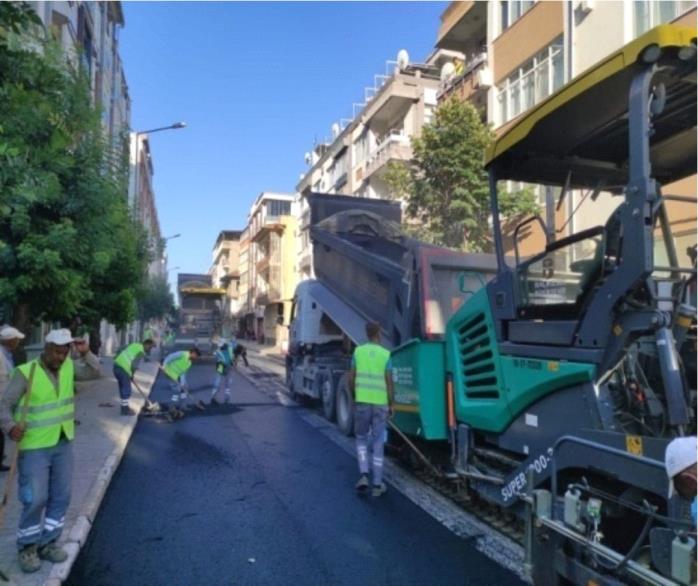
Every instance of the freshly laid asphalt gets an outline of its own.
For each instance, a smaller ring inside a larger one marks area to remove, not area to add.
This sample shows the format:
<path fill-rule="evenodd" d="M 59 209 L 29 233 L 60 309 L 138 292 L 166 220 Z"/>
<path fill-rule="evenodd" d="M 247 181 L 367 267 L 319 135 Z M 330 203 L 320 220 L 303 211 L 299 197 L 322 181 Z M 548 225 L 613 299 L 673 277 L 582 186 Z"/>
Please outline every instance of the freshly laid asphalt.
<path fill-rule="evenodd" d="M 353 487 L 357 477 L 356 461 L 287 407 L 257 390 L 236 373 L 232 404 L 189 413 L 184 419 L 170 424 L 149 417 L 140 421 L 105 498 L 89 538 L 66 584 L 73 585 L 277 585 L 287 584 L 310 585 L 505 585 L 521 583 L 515 576 L 475 550 L 471 543 L 456 536 L 395 490 L 377 499 L 357 496 Z M 204 364 L 193 368 L 190 377 L 195 398 L 208 402 L 213 366 Z M 169 402 L 169 392 L 160 376 L 150 399 Z"/>

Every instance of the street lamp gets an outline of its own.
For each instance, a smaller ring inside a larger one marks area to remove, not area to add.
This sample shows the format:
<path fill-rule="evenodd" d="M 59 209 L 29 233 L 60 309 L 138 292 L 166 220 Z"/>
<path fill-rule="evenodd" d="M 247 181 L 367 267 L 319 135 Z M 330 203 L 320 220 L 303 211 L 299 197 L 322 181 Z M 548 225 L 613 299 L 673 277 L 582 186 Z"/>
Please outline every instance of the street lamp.
<path fill-rule="evenodd" d="M 182 268 L 179 266 L 175 266 L 177 267 L 173 267 L 167 270 L 167 272 L 168 272 Z"/>
<path fill-rule="evenodd" d="M 182 236 L 180 235 L 182 234 L 178 233 L 172 236 L 168 237 L 166 237 L 162 238 L 163 241 L 168 241 L 166 240 L 174 239 Z"/>
<path fill-rule="evenodd" d="M 134 203 L 137 197 L 139 168 L 140 164 L 139 157 L 139 137 L 142 135 L 146 135 L 161 131 L 179 129 L 185 128 L 187 123 L 180 121 L 167 126 L 141 131 L 135 131 L 135 147 L 136 145 L 135 158 L 134 183 Z"/>

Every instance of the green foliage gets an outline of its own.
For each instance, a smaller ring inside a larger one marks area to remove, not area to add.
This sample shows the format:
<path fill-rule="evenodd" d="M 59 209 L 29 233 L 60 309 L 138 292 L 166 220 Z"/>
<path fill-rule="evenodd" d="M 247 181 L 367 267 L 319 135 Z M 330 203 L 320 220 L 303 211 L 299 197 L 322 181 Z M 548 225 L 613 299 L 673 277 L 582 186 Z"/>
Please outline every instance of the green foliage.
<path fill-rule="evenodd" d="M 147 258 L 145 238 L 129 214 L 126 192 L 125 170 L 111 167 L 112 158 L 104 141 L 99 114 L 91 104 L 89 84 L 83 71 L 72 67 L 58 48 L 44 42 L 37 48 L 35 41 L 20 36 L 19 43 L 0 43 L 0 303 L 24 309 L 18 312 L 35 322 L 41 320 L 68 322 L 74 315 L 80 315 L 85 323 L 95 324 L 103 317 L 121 326 L 135 317 L 136 293 L 145 273 Z M 4 7 L 21 5 L 0 3 L 0 30 L 14 31 L 33 22 Z"/>
<path fill-rule="evenodd" d="M 421 136 L 412 140 L 414 156 L 407 166 L 392 163 L 386 176 L 392 196 L 404 198 L 407 204 L 407 227 L 421 239 L 435 244 L 472 252 L 487 251 L 492 249 L 488 179 L 483 166 L 484 152 L 493 140 L 493 132 L 480 120 L 480 115 L 472 104 L 451 98 L 438 108 L 431 123 L 423 127 Z M 532 191 L 513 194 L 501 194 L 500 210 L 505 219 L 537 211 Z"/>
<path fill-rule="evenodd" d="M 172 314 L 174 307 L 174 299 L 167 281 L 165 277 L 153 277 L 146 282 L 139 296 L 139 317 L 143 322 L 152 319 L 159 319 Z"/>

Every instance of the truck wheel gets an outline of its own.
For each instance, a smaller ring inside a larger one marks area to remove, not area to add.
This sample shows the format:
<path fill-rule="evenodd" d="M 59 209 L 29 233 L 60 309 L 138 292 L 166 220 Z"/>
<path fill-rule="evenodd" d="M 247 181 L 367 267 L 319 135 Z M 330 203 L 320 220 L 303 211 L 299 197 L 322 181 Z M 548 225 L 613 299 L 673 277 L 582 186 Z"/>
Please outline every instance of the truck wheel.
<path fill-rule="evenodd" d="M 322 410 L 325 417 L 330 421 L 334 421 L 336 412 L 336 394 L 333 382 L 333 378 L 331 374 L 324 376 L 320 384 L 320 390 L 322 405 Z"/>
<path fill-rule="evenodd" d="M 339 428 L 347 437 L 353 433 L 353 421 L 354 401 L 348 385 L 348 377 L 345 373 L 340 379 L 337 391 L 336 404 L 336 409 L 337 423 Z"/>

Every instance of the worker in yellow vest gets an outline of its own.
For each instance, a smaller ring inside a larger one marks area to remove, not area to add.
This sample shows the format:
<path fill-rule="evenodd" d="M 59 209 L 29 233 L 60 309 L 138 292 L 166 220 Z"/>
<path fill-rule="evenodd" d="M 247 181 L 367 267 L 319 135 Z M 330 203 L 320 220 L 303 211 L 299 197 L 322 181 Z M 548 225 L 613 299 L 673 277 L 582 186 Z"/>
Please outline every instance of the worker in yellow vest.
<path fill-rule="evenodd" d="M 387 420 L 392 411 L 394 391 L 391 370 L 390 351 L 380 345 L 380 325 L 370 321 L 366 326 L 368 342 L 357 347 L 354 352 L 349 377 L 349 387 L 353 391 L 355 405 L 354 420 L 357 452 L 360 474 L 356 487 L 358 493 L 366 493 L 369 487 L 369 446 L 371 446 L 372 480 L 372 496 L 377 497 L 385 493 L 387 488 L 383 480 L 384 449 Z"/>
<path fill-rule="evenodd" d="M 172 402 L 175 407 L 179 404 L 180 400 L 185 401 L 188 396 L 188 386 L 186 374 L 196 360 L 202 355 L 198 348 L 194 347 L 187 351 L 179 351 L 172 353 L 165 358 L 162 369 L 169 381 L 172 392 Z"/>
<path fill-rule="evenodd" d="M 133 380 L 139 361 L 148 355 L 156 343 L 151 338 L 147 338 L 141 343 L 135 342 L 128 345 L 118 352 L 114 360 L 113 372 L 118 384 L 120 399 L 120 414 L 126 416 L 133 415 L 136 413 L 129 407 L 129 400 L 132 392 L 131 381 Z"/>
<path fill-rule="evenodd" d="M 62 532 L 65 514 L 70 501 L 73 463 L 72 446 L 75 425 L 74 400 L 74 381 L 93 378 L 99 365 L 95 357 L 74 363 L 70 356 L 73 339 L 68 329 L 53 330 L 46 336 L 44 349 L 40 357 L 17 367 L 0 400 L 0 426 L 18 446 L 19 498 L 23 506 L 17 536 L 20 568 L 27 573 L 39 570 L 43 559 L 59 564 L 67 559 L 67 553 L 55 543 Z M 89 346 L 82 342 L 75 347 L 82 358 L 89 353 Z"/>

